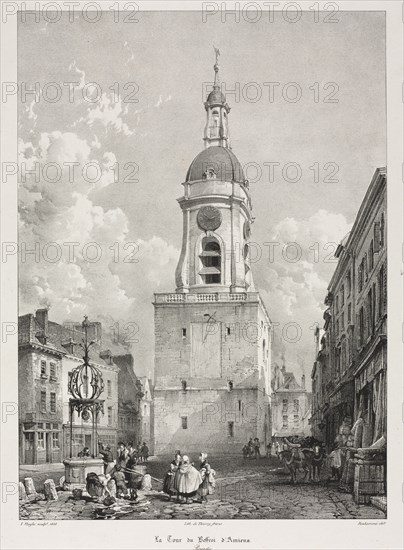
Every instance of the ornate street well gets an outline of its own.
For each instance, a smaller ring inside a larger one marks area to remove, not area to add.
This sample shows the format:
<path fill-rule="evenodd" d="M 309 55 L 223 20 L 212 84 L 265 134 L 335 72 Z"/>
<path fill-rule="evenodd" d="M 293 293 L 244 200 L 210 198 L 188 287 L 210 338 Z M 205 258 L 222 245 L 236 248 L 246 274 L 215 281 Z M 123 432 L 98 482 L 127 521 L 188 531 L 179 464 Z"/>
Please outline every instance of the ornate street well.
<path fill-rule="evenodd" d="M 91 364 L 89 358 L 89 349 L 96 342 L 88 340 L 88 328 L 90 324 L 86 315 L 82 324 L 84 339 L 82 345 L 84 351 L 83 362 L 69 373 L 68 389 L 72 396 L 69 400 L 70 453 L 68 459 L 64 460 L 65 470 L 65 488 L 71 490 L 75 488 L 85 488 L 87 474 L 91 472 L 98 474 L 104 474 L 104 460 L 98 456 L 98 435 L 97 430 L 99 415 L 104 413 L 104 400 L 98 399 L 105 388 L 101 372 L 98 368 Z M 73 456 L 73 421 L 74 411 L 86 422 L 92 420 L 92 432 L 90 457 L 83 457 Z"/>

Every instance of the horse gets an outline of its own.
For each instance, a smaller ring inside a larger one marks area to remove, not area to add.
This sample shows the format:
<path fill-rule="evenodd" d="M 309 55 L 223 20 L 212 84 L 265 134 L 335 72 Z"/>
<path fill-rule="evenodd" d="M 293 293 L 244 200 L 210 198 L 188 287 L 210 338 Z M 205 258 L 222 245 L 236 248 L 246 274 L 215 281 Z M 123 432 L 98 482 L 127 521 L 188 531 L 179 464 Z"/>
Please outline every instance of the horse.
<path fill-rule="evenodd" d="M 324 453 L 322 449 L 318 444 L 313 449 L 301 448 L 296 448 L 280 451 L 278 454 L 280 461 L 285 464 L 291 476 L 291 483 L 295 484 L 297 481 L 297 471 L 302 469 L 304 472 L 303 482 L 307 480 L 312 481 L 320 481 L 321 466 L 324 459 Z"/>
<path fill-rule="evenodd" d="M 320 482 L 321 468 L 325 458 L 325 451 L 321 445 L 316 444 L 313 448 L 313 454 L 311 458 L 311 470 L 312 468 L 311 476 L 312 480 L 316 482 Z"/>

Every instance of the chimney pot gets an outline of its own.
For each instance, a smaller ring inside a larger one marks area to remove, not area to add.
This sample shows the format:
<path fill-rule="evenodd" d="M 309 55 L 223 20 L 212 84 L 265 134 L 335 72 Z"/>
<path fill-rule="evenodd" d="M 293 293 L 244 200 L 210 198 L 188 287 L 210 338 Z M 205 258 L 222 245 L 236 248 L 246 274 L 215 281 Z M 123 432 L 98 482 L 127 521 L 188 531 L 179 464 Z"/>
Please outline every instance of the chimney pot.
<path fill-rule="evenodd" d="M 42 344 L 46 346 L 48 334 L 48 308 L 43 308 L 36 310 L 35 315 L 36 322 L 39 328 L 35 335 Z"/>
<path fill-rule="evenodd" d="M 44 331 L 45 335 L 47 335 L 48 329 L 48 308 L 44 308 L 36 310 L 35 314 L 36 320 L 40 328 Z"/>
<path fill-rule="evenodd" d="M 113 359 L 111 350 L 107 349 L 107 350 L 100 351 L 99 355 L 101 359 L 105 360 L 108 364 L 112 365 L 113 363 Z"/>

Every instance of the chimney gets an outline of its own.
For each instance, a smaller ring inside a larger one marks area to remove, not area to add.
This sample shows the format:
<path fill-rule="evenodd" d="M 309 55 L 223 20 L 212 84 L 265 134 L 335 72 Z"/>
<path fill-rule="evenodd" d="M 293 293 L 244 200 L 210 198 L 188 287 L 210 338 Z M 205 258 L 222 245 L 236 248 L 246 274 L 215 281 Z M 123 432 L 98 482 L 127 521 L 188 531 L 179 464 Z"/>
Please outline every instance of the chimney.
<path fill-rule="evenodd" d="M 113 364 L 113 361 L 112 354 L 111 350 L 107 349 L 107 350 L 100 351 L 99 356 L 102 359 L 107 363 L 111 365 Z"/>
<path fill-rule="evenodd" d="M 44 308 L 36 310 L 35 315 L 36 322 L 39 328 L 36 334 L 36 336 L 41 343 L 45 345 L 47 340 L 48 334 L 48 308 Z"/>
<path fill-rule="evenodd" d="M 75 346 L 77 345 L 76 341 L 75 343 L 71 337 L 69 340 L 61 344 L 64 349 L 71 355 L 74 355 L 75 350 Z"/>
<path fill-rule="evenodd" d="M 305 374 L 303 374 L 301 378 L 301 385 L 303 389 L 307 389 L 305 387 Z"/>
<path fill-rule="evenodd" d="M 90 322 L 88 328 L 88 332 L 87 332 L 89 340 L 93 340 L 100 343 L 101 342 L 102 334 L 102 326 L 101 322 Z"/>
<path fill-rule="evenodd" d="M 314 335 L 315 341 L 315 353 L 316 355 L 319 349 L 320 339 L 320 329 L 318 325 L 317 325 L 315 329 Z"/>
<path fill-rule="evenodd" d="M 281 371 L 283 375 L 286 373 L 286 367 L 284 363 L 281 368 Z"/>

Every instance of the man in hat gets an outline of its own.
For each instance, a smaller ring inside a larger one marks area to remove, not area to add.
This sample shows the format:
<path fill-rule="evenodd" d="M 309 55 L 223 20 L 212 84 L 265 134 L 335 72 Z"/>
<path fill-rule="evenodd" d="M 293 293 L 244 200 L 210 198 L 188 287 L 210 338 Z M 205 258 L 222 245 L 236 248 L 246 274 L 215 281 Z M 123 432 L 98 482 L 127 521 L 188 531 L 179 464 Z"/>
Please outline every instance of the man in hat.
<path fill-rule="evenodd" d="M 109 445 L 105 446 L 101 443 L 99 445 L 99 451 L 104 461 L 104 471 L 105 475 L 107 475 L 111 472 L 115 465 L 115 461 L 114 460 L 112 451 L 110 446 Z"/>

